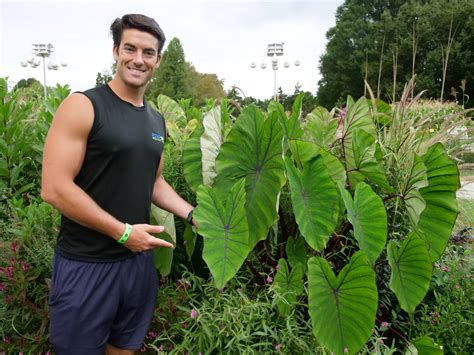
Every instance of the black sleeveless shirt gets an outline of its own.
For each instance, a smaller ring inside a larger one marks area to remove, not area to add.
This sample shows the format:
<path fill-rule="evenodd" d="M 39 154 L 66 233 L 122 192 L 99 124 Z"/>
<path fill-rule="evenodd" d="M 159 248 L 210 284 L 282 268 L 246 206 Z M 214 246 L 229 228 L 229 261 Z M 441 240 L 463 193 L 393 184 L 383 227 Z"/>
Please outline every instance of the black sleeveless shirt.
<path fill-rule="evenodd" d="M 90 98 L 94 111 L 94 120 L 87 142 L 87 148 L 82 166 L 74 181 L 80 187 L 102 208 L 120 221 L 131 224 L 149 223 L 152 194 L 166 134 L 164 118 L 144 101 L 144 106 L 137 107 L 119 98 L 107 84 L 81 93 Z M 112 238 L 75 222 L 63 215 L 56 248 L 57 253 L 68 258 L 82 261 L 101 262 L 119 261 L 135 254 Z"/>

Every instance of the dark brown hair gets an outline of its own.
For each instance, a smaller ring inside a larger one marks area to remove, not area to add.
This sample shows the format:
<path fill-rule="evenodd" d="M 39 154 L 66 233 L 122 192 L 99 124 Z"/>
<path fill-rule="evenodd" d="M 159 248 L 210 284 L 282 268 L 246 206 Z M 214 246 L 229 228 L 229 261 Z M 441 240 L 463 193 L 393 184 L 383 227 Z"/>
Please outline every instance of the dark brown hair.
<path fill-rule="evenodd" d="M 155 20 L 147 16 L 139 14 L 127 14 L 119 18 L 118 18 L 111 24 L 110 28 L 110 32 L 112 35 L 114 43 L 114 48 L 119 47 L 122 37 L 123 30 L 128 29 L 137 29 L 141 31 L 149 33 L 155 37 L 158 41 L 158 54 L 161 54 L 162 49 L 164 45 L 166 39 L 164 33 L 158 24 Z"/>

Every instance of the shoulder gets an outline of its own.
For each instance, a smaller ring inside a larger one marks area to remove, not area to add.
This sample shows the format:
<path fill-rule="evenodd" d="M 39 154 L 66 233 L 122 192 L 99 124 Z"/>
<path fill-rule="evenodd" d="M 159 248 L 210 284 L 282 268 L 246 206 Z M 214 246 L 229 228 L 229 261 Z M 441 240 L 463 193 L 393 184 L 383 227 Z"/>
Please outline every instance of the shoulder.
<path fill-rule="evenodd" d="M 53 121 L 53 125 L 69 126 L 72 129 L 77 129 L 84 133 L 88 133 L 92 126 L 94 119 L 94 109 L 91 100 L 83 93 L 76 92 L 72 94 L 61 103 L 56 112 Z"/>

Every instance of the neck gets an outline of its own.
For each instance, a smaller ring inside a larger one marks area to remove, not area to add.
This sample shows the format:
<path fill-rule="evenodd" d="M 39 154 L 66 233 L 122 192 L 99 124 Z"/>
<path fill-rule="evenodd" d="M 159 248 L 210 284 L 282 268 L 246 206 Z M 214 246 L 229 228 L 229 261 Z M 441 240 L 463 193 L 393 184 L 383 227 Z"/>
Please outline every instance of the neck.
<path fill-rule="evenodd" d="M 132 87 L 124 83 L 116 75 L 108 84 L 118 97 L 119 96 L 123 100 L 128 102 L 137 107 L 143 106 L 144 102 L 144 95 L 146 86 L 140 87 Z"/>

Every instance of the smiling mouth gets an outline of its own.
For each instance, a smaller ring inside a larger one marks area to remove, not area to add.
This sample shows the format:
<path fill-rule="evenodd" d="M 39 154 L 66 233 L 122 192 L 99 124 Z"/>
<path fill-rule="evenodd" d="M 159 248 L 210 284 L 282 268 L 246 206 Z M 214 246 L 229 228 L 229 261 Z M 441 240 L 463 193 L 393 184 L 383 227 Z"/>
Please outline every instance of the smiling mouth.
<path fill-rule="evenodd" d="M 128 68 L 132 73 L 141 74 L 145 72 L 145 70 L 136 68 Z"/>

